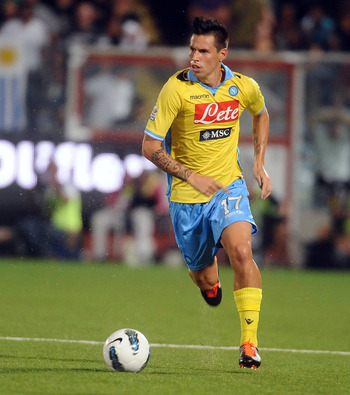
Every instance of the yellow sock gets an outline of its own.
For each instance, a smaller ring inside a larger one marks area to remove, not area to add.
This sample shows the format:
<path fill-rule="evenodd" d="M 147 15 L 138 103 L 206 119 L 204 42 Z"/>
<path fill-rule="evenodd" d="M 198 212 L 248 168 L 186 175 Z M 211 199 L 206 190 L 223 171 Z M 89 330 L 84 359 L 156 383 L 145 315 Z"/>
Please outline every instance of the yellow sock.
<path fill-rule="evenodd" d="M 241 344 L 246 341 L 250 341 L 252 343 L 257 347 L 258 345 L 257 337 L 257 333 L 259 318 L 260 306 L 262 298 L 262 290 L 258 288 L 247 287 L 233 292 L 238 312 L 240 316 L 241 330 Z"/>

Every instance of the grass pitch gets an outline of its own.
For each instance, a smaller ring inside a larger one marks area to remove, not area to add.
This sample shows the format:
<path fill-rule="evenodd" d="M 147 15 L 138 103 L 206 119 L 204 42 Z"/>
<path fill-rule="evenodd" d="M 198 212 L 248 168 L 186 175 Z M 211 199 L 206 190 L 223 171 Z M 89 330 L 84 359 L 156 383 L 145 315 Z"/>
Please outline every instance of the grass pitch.
<path fill-rule="evenodd" d="M 223 301 L 217 309 L 207 306 L 187 274 L 186 269 L 155 266 L 144 268 L 129 268 L 123 265 L 66 263 L 49 261 L 4 260 L 0 261 L 0 394 L 7 394 L 194 394 L 336 394 L 349 392 L 350 337 L 350 316 L 348 306 L 350 279 L 350 272 L 320 272 L 277 270 L 263 270 L 263 300 L 259 330 L 259 344 L 263 364 L 257 372 L 238 368 L 239 322 L 232 295 L 232 270 L 227 267 L 220 268 L 220 277 L 223 288 Z M 110 372 L 105 365 L 102 354 L 102 344 L 113 331 L 129 326 L 143 332 L 151 344 L 151 358 L 147 367 L 139 374 Z"/>

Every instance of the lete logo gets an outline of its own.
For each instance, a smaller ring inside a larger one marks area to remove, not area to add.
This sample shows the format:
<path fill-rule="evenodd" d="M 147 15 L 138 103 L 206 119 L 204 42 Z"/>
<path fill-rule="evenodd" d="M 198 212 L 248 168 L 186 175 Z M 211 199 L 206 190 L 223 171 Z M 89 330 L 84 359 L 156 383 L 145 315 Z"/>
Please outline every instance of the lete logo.
<path fill-rule="evenodd" d="M 239 115 L 239 101 L 235 100 L 223 102 L 217 103 L 203 103 L 195 105 L 195 111 L 194 124 L 205 124 L 220 123 L 232 121 L 237 120 Z"/>

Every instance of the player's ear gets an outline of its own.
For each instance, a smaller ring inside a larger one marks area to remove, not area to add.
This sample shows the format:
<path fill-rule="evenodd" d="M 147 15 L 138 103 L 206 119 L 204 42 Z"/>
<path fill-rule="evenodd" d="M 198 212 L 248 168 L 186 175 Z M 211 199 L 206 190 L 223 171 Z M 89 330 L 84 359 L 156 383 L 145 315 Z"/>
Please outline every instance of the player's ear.
<path fill-rule="evenodd" d="M 227 56 L 227 52 L 228 54 L 227 48 L 223 48 L 218 52 L 220 52 L 219 59 L 221 63 Z"/>

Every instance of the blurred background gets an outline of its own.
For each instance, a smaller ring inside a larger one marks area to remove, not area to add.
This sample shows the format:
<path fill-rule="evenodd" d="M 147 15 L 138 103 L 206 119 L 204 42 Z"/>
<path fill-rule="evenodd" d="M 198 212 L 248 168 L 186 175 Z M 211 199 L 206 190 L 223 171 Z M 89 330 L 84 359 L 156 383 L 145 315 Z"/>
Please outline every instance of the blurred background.
<path fill-rule="evenodd" d="M 161 87 L 174 72 L 187 66 L 188 48 L 192 18 L 196 15 L 212 15 L 227 25 L 230 35 L 230 51 L 226 63 L 232 70 L 246 74 L 257 80 L 264 94 L 271 121 L 266 167 L 273 181 L 274 192 L 267 201 L 258 200 L 259 192 L 252 176 L 253 153 L 250 115 L 242 116 L 240 145 L 244 174 L 249 187 L 253 214 L 261 231 L 252 241 L 256 260 L 260 266 L 308 268 L 350 269 L 350 1 L 276 0 L 180 0 L 173 2 L 154 0 L 105 0 L 85 1 L 63 0 L 0 0 L 0 256 L 68 259 L 99 262 L 123 262 L 130 265 L 156 263 L 171 265 L 184 265 L 176 246 L 167 209 L 165 176 L 140 155 L 144 129 Z M 222 251 L 219 258 L 222 265 L 228 262 Z"/>

